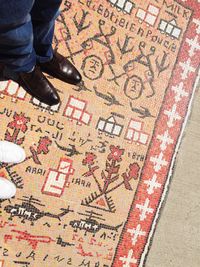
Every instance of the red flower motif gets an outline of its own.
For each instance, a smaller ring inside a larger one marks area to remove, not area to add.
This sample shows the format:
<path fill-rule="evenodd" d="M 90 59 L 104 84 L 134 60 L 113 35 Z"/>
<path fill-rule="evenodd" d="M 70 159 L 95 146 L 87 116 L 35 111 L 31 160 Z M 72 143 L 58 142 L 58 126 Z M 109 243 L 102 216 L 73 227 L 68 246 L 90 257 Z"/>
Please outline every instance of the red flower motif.
<path fill-rule="evenodd" d="M 139 165 L 136 163 L 132 163 L 134 164 L 130 164 L 129 167 L 129 173 L 128 174 L 130 178 L 134 178 L 136 180 L 138 178 L 140 169 Z"/>
<path fill-rule="evenodd" d="M 120 147 L 118 146 L 111 145 L 110 148 L 111 153 L 108 155 L 108 159 L 109 161 L 113 160 L 119 162 L 123 159 L 121 157 L 124 153 L 124 149 L 120 149 Z"/>
<path fill-rule="evenodd" d="M 93 165 L 94 164 L 94 160 L 97 158 L 95 154 L 91 152 L 92 153 L 86 152 L 86 156 L 84 160 L 83 158 L 82 164 L 85 165 Z"/>
<path fill-rule="evenodd" d="M 47 154 L 49 152 L 48 145 L 49 147 L 52 143 L 52 142 L 49 138 L 45 136 L 46 137 L 40 137 L 39 143 L 37 149 L 37 153 L 40 154 L 42 153 Z"/>
<path fill-rule="evenodd" d="M 30 118 L 25 117 L 25 115 L 23 113 L 17 114 L 16 111 L 13 117 L 14 120 L 8 124 L 8 127 L 12 129 L 16 129 L 21 130 L 24 134 L 27 130 L 27 124 L 30 120 Z"/>

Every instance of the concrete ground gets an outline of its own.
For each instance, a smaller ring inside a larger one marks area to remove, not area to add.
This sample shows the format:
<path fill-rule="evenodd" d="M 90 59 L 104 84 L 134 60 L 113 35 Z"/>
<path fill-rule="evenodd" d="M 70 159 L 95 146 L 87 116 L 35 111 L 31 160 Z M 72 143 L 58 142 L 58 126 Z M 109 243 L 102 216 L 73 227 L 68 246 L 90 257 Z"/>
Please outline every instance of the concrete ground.
<path fill-rule="evenodd" d="M 161 217 L 156 230 L 151 249 L 149 253 L 145 267 L 200 267 L 200 86 L 196 93 L 193 105 L 192 113 L 188 122 L 185 133 L 179 153 L 173 178 L 171 184 L 166 203 L 162 212 Z"/>

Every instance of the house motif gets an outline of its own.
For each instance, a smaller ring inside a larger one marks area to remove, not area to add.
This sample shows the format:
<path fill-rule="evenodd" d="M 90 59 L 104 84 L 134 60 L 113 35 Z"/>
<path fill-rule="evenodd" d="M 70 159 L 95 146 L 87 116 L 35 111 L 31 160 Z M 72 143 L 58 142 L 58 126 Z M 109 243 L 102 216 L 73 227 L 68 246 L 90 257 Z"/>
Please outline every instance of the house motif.
<path fill-rule="evenodd" d="M 81 100 L 81 99 L 70 96 L 66 107 L 64 111 L 63 116 L 64 116 L 73 121 L 76 120 L 79 125 L 86 124 L 84 125 L 89 125 L 91 121 L 92 117 L 92 114 L 91 114 L 86 111 L 87 105 L 87 101 Z"/>
<path fill-rule="evenodd" d="M 139 20 L 140 22 L 144 22 L 151 26 L 154 26 L 155 24 L 160 11 L 160 9 L 154 5 L 153 4 L 149 4 L 148 8 L 146 9 L 148 10 L 146 10 L 139 8 L 136 14 L 136 16 Z"/>
<path fill-rule="evenodd" d="M 159 25 L 158 24 L 158 29 L 163 33 L 164 33 L 173 38 L 178 39 L 179 39 L 180 36 L 182 32 L 182 29 L 177 26 L 177 23 L 175 19 L 174 19 L 170 21 L 169 22 L 163 19 L 161 19 Z"/>
<path fill-rule="evenodd" d="M 20 86 L 17 83 L 10 80 L 8 81 L 4 81 L 0 82 L 0 98 L 4 98 L 5 95 L 12 97 L 12 101 L 15 102 L 18 100 L 16 99 L 25 100 L 26 95 L 26 91 Z"/>
<path fill-rule="evenodd" d="M 132 11 L 135 6 L 135 5 L 132 1 L 126 0 L 109 0 L 107 1 L 111 3 L 111 5 L 113 5 L 118 9 L 126 13 L 131 14 Z"/>
<path fill-rule="evenodd" d="M 148 134 L 143 131 L 144 123 L 139 121 L 137 121 L 133 119 L 131 119 L 129 123 L 129 124 L 125 137 L 126 141 L 127 140 L 131 143 L 136 142 L 138 144 L 147 145 L 149 138 L 149 134 Z"/>
<path fill-rule="evenodd" d="M 100 117 L 96 127 L 99 131 L 112 136 L 114 137 L 115 136 L 119 137 L 121 135 L 123 128 L 123 126 L 117 123 L 115 118 L 112 116 L 107 119 L 106 119 Z"/>
<path fill-rule="evenodd" d="M 41 191 L 44 194 L 56 197 L 60 197 L 63 195 L 64 191 L 68 184 L 69 186 L 68 182 L 69 176 L 74 174 L 74 170 L 72 166 L 73 165 L 73 161 L 67 158 L 61 158 L 60 161 L 59 165 L 57 169 L 49 169 L 46 179 Z"/>

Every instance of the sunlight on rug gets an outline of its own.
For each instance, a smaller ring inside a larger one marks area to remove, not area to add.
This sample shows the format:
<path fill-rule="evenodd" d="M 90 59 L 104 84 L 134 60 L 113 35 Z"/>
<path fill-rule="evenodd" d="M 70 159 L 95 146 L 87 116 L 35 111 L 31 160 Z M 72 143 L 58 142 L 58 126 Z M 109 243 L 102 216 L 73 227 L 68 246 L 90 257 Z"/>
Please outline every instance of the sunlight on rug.
<path fill-rule="evenodd" d="M 27 159 L 19 165 L 0 165 L 0 173 L 14 182 L 18 188 L 16 198 L 0 202 L 0 267 L 28 266 L 37 267 L 77 266 L 96 267 L 129 267 L 144 266 L 145 260 L 165 196 L 168 188 L 174 162 L 191 106 L 191 102 L 197 81 L 200 53 L 200 3 L 194 0 L 176 1 L 89 0 L 63 1 L 60 15 L 57 20 L 54 46 L 81 70 L 83 81 L 77 86 L 71 86 L 52 78 L 48 77 L 58 90 L 62 103 L 51 108 L 30 97 L 21 87 L 11 81 L 0 82 L 0 111 L 1 127 L 0 138 L 19 144 L 26 149 Z"/>

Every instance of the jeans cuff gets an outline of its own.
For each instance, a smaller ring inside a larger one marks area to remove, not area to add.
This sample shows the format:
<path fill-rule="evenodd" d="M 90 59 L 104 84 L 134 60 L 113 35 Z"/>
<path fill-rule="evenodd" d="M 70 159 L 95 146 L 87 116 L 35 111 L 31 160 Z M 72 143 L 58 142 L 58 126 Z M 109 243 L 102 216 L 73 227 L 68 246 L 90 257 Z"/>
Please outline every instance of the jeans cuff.
<path fill-rule="evenodd" d="M 36 59 L 36 61 L 39 63 L 46 63 L 51 61 L 53 57 L 53 53 L 51 56 L 46 57 L 38 56 L 37 54 Z"/>

